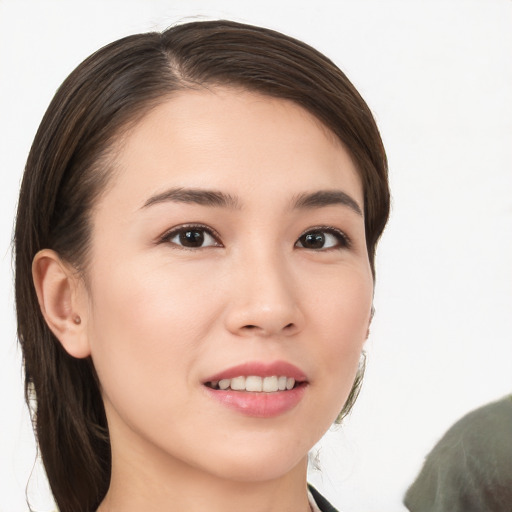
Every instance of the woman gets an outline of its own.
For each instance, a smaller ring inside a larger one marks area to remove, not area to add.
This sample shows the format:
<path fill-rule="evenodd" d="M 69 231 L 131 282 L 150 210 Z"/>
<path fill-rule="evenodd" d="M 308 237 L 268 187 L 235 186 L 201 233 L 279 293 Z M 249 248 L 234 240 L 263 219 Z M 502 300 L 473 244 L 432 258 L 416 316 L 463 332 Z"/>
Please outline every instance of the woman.
<path fill-rule="evenodd" d="M 35 425 L 38 441 L 52 491 L 61 511 L 202 510 L 332 510 L 324 499 L 306 486 L 307 453 L 336 419 L 346 413 L 357 395 L 361 355 L 372 315 L 375 246 L 387 220 L 389 205 L 386 159 L 380 136 L 368 107 L 341 71 L 322 55 L 301 42 L 270 30 L 224 21 L 186 23 L 163 32 L 135 35 L 112 43 L 89 57 L 63 83 L 44 117 L 29 156 L 20 194 L 15 238 L 18 329 L 25 360 L 27 402 L 36 397 Z"/>

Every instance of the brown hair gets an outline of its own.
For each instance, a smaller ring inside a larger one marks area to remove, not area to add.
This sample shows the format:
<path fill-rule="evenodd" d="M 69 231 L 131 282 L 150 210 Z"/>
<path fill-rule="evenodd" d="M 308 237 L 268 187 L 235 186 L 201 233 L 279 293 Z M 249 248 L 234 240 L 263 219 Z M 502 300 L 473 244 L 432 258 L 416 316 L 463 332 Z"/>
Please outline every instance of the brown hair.
<path fill-rule="evenodd" d="M 133 35 L 114 42 L 97 51 L 76 68 L 58 90 L 43 118 L 30 151 L 20 192 L 15 233 L 15 285 L 19 340 L 24 354 L 26 400 L 30 402 L 35 392 L 37 404 L 33 416 L 36 435 L 52 491 L 61 512 L 91 511 L 97 508 L 109 487 L 111 460 L 107 423 L 96 375 L 90 359 L 75 359 L 67 354 L 46 324 L 40 310 L 31 276 L 31 264 L 36 253 L 43 248 L 51 248 L 80 272 L 86 270 L 90 231 L 90 210 L 107 184 L 113 143 L 123 130 L 176 91 L 214 85 L 229 85 L 292 101 L 309 111 L 336 135 L 350 153 L 359 171 L 364 191 L 364 213 L 368 254 L 373 273 L 375 247 L 388 218 L 389 198 L 386 157 L 379 133 L 369 108 L 345 75 L 327 58 L 306 44 L 272 30 L 226 21 L 208 21 L 178 25 L 165 31 Z M 357 395 L 360 379 L 359 375 L 342 414 L 346 413 Z"/>

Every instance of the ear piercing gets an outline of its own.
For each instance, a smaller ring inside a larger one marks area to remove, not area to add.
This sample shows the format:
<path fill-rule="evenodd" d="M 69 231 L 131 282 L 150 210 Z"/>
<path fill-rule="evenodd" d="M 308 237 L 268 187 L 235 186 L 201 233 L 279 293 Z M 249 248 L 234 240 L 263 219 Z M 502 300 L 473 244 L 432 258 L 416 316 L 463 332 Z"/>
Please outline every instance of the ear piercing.
<path fill-rule="evenodd" d="M 73 319 L 74 323 L 78 325 L 81 324 L 81 320 L 80 316 L 76 315 Z"/>

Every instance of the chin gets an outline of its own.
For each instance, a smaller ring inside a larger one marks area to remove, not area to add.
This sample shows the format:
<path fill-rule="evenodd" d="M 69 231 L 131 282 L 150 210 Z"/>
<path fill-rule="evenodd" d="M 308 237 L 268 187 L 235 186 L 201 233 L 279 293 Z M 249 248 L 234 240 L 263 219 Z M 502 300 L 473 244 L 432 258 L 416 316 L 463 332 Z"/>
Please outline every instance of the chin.
<path fill-rule="evenodd" d="M 276 435 L 270 429 L 263 436 L 261 432 L 248 437 L 244 436 L 240 439 L 233 438 L 227 443 L 219 443 L 216 449 L 217 453 L 211 453 L 207 460 L 216 461 L 211 469 L 217 476 L 239 482 L 262 482 L 279 478 L 304 464 L 304 471 L 307 467 L 307 456 L 309 451 L 314 444 L 314 439 L 309 444 L 305 442 L 304 437 Z"/>
<path fill-rule="evenodd" d="M 303 466 L 305 471 L 307 467 L 307 453 L 298 458 L 288 457 L 284 454 L 279 454 L 274 452 L 271 456 L 262 457 L 261 453 L 250 458 L 239 455 L 236 456 L 236 460 L 231 459 L 227 459 L 215 465 L 214 471 L 216 476 L 233 482 L 246 483 L 251 483 L 264 482 L 278 479 Z"/>

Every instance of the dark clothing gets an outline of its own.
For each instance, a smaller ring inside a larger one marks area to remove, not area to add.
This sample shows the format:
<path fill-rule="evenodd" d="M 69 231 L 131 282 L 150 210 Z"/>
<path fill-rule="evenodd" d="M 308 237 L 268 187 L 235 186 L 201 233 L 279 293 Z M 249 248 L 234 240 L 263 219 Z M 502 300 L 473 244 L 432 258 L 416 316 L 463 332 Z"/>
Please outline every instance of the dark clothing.
<path fill-rule="evenodd" d="M 487 405 L 469 413 L 452 426 L 427 457 L 421 472 L 406 494 L 404 504 L 412 512 L 512 512 L 512 395 L 498 401 Z"/>
<path fill-rule="evenodd" d="M 338 512 L 314 487 L 309 484 L 308 483 L 308 488 L 311 493 L 313 496 L 317 505 L 322 512 Z"/>

